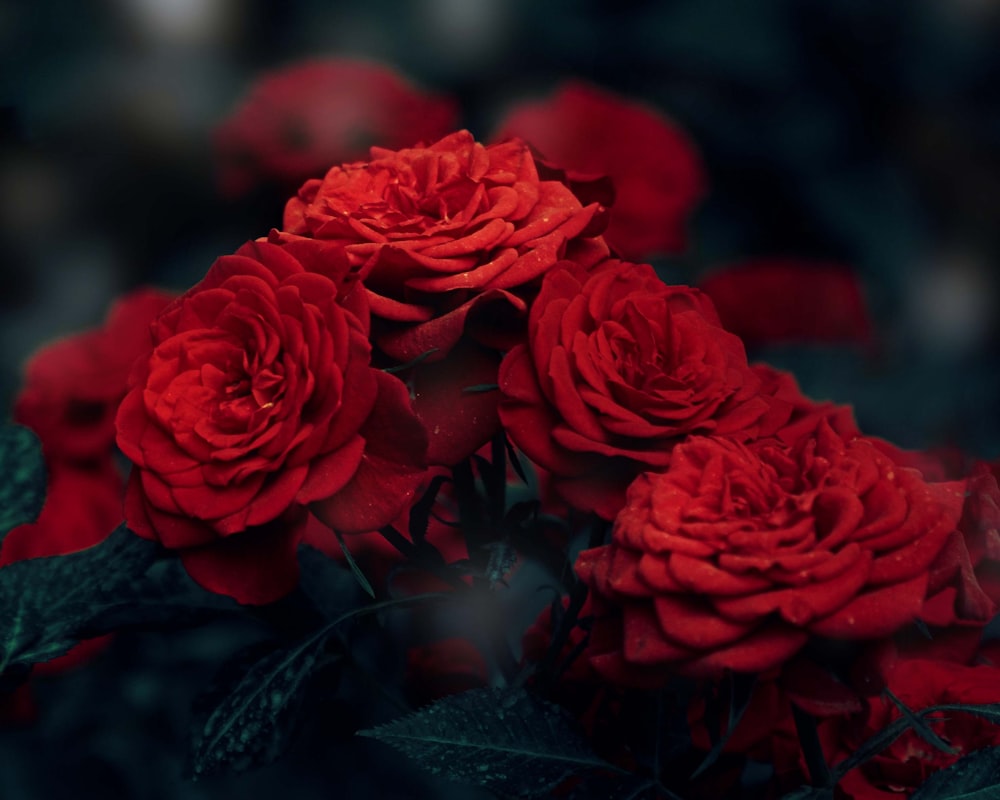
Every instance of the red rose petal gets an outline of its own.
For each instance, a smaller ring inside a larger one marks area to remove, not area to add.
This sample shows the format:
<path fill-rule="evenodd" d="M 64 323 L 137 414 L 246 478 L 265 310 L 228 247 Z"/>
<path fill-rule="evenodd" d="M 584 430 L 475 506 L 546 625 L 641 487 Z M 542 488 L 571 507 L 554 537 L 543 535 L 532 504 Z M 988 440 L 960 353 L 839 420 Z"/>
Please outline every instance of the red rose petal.
<path fill-rule="evenodd" d="M 182 550 L 180 554 L 183 565 L 189 574 L 199 585 L 212 592 L 232 597 L 240 603 L 256 605 L 273 602 L 293 590 L 298 582 L 298 567 L 296 550 L 304 519 L 301 513 L 287 516 L 259 529 L 251 529 L 201 547 Z"/>

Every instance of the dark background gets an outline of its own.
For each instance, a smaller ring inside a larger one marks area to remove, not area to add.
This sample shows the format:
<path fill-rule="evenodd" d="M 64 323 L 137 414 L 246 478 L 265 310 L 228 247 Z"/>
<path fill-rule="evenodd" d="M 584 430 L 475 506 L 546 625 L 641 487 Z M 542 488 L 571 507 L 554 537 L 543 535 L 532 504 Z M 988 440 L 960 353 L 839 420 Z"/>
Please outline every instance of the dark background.
<path fill-rule="evenodd" d="M 692 282 L 706 268 L 751 256 L 785 256 L 842 261 L 860 273 L 882 339 L 878 355 L 848 348 L 786 347 L 755 354 L 796 370 L 807 393 L 855 404 L 862 428 L 911 448 L 955 444 L 975 456 L 1000 457 L 1000 325 L 1000 3 L 989 0 L 757 0 L 631 0 L 424 0 L 410 3 L 244 2 L 233 0 L 0 1 L 0 406 L 8 409 L 24 359 L 45 340 L 99 323 L 110 300 L 126 289 L 148 282 L 183 290 L 198 280 L 214 259 L 279 223 L 283 198 L 262 193 L 234 202 L 220 196 L 214 182 L 209 134 L 261 72 L 315 54 L 357 55 L 388 62 L 425 86 L 459 98 L 466 126 L 485 139 L 508 105 L 520 97 L 545 93 L 561 79 L 579 77 L 657 105 L 688 130 L 705 158 L 711 192 L 694 217 L 690 251 L 658 266 L 677 282 Z M 28 735 L 0 737 L 0 797 L 100 796 L 132 797 L 273 797 L 295 774 L 301 797 L 330 797 L 329 774 L 384 753 L 345 744 L 346 761 L 307 746 L 296 758 L 245 779 L 191 785 L 178 778 L 180 744 L 191 694 L 234 645 L 209 631 L 164 641 L 155 636 L 122 639 L 107 657 L 115 669 L 86 671 L 40 693 L 44 722 Z M 351 769 L 337 796 L 415 796 L 419 786 L 405 772 L 380 788 L 371 770 Z"/>

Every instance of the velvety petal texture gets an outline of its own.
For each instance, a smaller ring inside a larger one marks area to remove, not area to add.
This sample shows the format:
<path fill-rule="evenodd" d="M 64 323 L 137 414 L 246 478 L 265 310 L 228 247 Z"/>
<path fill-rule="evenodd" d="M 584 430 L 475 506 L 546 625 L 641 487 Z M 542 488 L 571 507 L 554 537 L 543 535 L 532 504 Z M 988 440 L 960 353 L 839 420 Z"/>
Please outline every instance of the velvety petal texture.
<path fill-rule="evenodd" d="M 674 445 L 690 434 L 717 434 L 746 439 L 754 435 L 770 404 L 759 394 L 759 379 L 748 366 L 741 340 L 721 328 L 710 301 L 696 289 L 663 284 L 651 267 L 610 259 L 589 269 L 565 262 L 547 274 L 530 312 L 527 343 L 516 346 L 506 355 L 499 372 L 501 421 L 513 442 L 553 476 L 553 487 L 573 506 L 612 519 L 624 503 L 624 490 L 640 471 L 666 468 Z"/>
<path fill-rule="evenodd" d="M 930 570 L 960 522 L 966 482 L 926 484 L 917 471 L 898 466 L 862 437 L 843 438 L 823 419 L 815 434 L 789 446 L 772 437 L 745 444 L 722 437 L 692 437 L 675 448 L 667 471 L 641 474 L 628 490 L 628 503 L 615 520 L 612 543 L 580 553 L 576 568 L 602 606 L 603 648 L 592 653 L 592 664 L 614 682 L 649 684 L 649 667 L 658 667 L 661 683 L 674 673 L 715 677 L 724 671 L 759 672 L 781 665 L 803 646 L 810 635 L 851 640 L 884 638 L 919 616 L 928 592 Z"/>
<path fill-rule="evenodd" d="M 342 246 L 368 294 L 373 322 L 373 341 L 392 359 L 405 363 L 430 352 L 432 361 L 443 358 L 482 311 L 489 311 L 494 323 L 500 305 L 508 316 L 523 317 L 525 296 L 536 292 L 539 279 L 561 258 L 572 258 L 591 265 L 609 253 L 600 235 L 605 223 L 603 208 L 596 202 L 584 206 L 568 186 L 557 180 L 542 180 L 528 146 L 518 139 L 487 146 L 476 142 L 468 131 L 459 131 L 429 145 L 397 150 L 373 146 L 369 160 L 333 167 L 323 177 L 307 181 L 286 205 L 281 240 L 289 243 L 304 239 L 332 242 Z M 491 302 L 481 307 L 477 299 L 488 294 Z M 509 323 L 489 326 L 504 331 Z"/>
<path fill-rule="evenodd" d="M 310 503 L 323 511 L 341 505 L 353 511 L 336 513 L 336 526 L 344 533 L 367 531 L 391 521 L 410 501 L 424 471 L 426 437 L 411 408 L 405 385 L 371 366 L 365 322 L 337 301 L 346 288 L 329 275 L 307 270 L 290 250 L 267 242 L 250 242 L 234 254 L 217 259 L 203 281 L 170 305 L 152 324 L 154 348 L 132 371 L 129 392 L 117 412 L 118 444 L 135 465 L 126 497 L 126 517 L 132 530 L 179 551 L 195 580 L 212 589 L 255 604 L 272 600 L 294 587 L 294 518 Z"/>

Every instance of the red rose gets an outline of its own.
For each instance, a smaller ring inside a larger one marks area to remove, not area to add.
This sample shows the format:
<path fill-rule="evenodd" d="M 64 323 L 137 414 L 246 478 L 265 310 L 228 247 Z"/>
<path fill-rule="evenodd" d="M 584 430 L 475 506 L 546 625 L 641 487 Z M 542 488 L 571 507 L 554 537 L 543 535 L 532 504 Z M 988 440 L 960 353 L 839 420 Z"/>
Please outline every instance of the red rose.
<path fill-rule="evenodd" d="M 203 281 L 170 305 L 153 324 L 154 351 L 136 364 L 117 419 L 119 447 L 135 464 L 127 492 L 126 518 L 133 531 L 179 551 L 187 570 L 205 587 L 245 602 L 267 602 L 292 589 L 297 579 L 295 545 L 305 504 L 329 526 L 348 533 L 374 530 L 389 522 L 409 503 L 422 474 L 427 437 L 411 410 L 406 387 L 397 379 L 371 367 L 365 323 L 336 302 L 343 270 L 325 275 L 308 269 L 286 249 L 263 242 L 250 242 L 233 255 L 219 257 Z"/>
<path fill-rule="evenodd" d="M 952 712 L 926 721 L 954 749 L 955 753 L 947 753 L 926 742 L 914 730 L 907 730 L 878 755 L 846 774 L 838 785 L 841 795 L 854 800 L 878 800 L 908 796 L 934 772 L 947 767 L 969 752 L 1000 745 L 1000 727 L 982 718 L 962 712 Z M 1000 652 L 995 643 L 985 646 L 976 661 L 969 665 L 916 656 L 898 658 L 887 662 L 883 675 L 885 686 L 912 712 L 940 704 L 994 704 L 1000 701 Z M 829 761 L 839 761 L 858 748 L 862 743 L 901 716 L 899 709 L 886 694 L 869 696 L 861 713 L 850 716 L 825 720 L 818 729 Z"/>
<path fill-rule="evenodd" d="M 226 194 L 237 195 L 254 186 L 261 179 L 292 186 L 325 172 L 331 165 L 363 158 L 372 145 L 398 148 L 436 139 L 453 129 L 457 113 L 455 103 L 449 98 L 424 93 L 387 66 L 349 59 L 327 59 L 301 63 L 267 74 L 255 84 L 235 112 L 218 127 L 213 136 L 218 161 L 220 183 Z"/>
<path fill-rule="evenodd" d="M 610 520 L 623 505 L 625 488 L 640 471 L 666 468 L 674 445 L 687 435 L 699 433 L 749 438 L 768 406 L 758 393 L 758 378 L 749 370 L 741 341 L 721 328 L 708 299 L 696 289 L 664 285 L 650 266 L 609 260 L 590 270 L 565 264 L 547 274 L 529 315 L 528 342 L 509 351 L 500 368 L 500 419 L 514 443 L 552 475 L 555 488 L 576 508 L 595 511 Z"/>
<path fill-rule="evenodd" d="M 733 265 L 711 272 L 698 284 L 712 298 L 724 327 L 740 336 L 748 345 L 787 342 L 844 342 L 873 343 L 873 331 L 862 287 L 854 271 L 842 265 L 825 263 L 803 263 L 786 259 L 759 259 Z"/>
<path fill-rule="evenodd" d="M 746 445 L 723 438 L 693 437 L 675 448 L 667 472 L 641 474 L 629 489 L 628 503 L 616 520 L 611 544 L 582 552 L 575 567 L 605 607 L 591 645 L 591 663 L 611 682 L 662 685 L 672 673 L 714 677 L 725 670 L 756 673 L 780 665 L 798 651 L 811 635 L 852 640 L 887 636 L 919 615 L 927 591 L 931 566 L 957 524 L 962 506 L 965 483 L 926 484 L 917 472 L 897 466 L 863 438 L 843 439 L 822 421 L 816 435 L 790 448 L 771 438 Z"/>
<path fill-rule="evenodd" d="M 111 455 L 115 441 L 114 418 L 119 403 L 126 393 L 128 376 L 133 362 L 152 346 L 149 330 L 150 322 L 172 299 L 173 295 L 152 289 L 140 289 L 118 300 L 109 311 L 104 325 L 95 330 L 69 336 L 38 351 L 26 365 L 24 387 L 15 400 L 14 420 L 36 431 L 48 460 L 67 460 L 79 462 L 105 459 Z"/>
<path fill-rule="evenodd" d="M 430 360 L 442 359 L 459 340 L 468 325 L 479 342 L 504 349 L 513 341 L 510 316 L 524 315 L 526 295 L 558 260 L 566 257 L 592 264 L 608 253 L 599 235 L 604 220 L 596 203 L 584 207 L 568 187 L 556 180 L 541 180 L 527 145 L 517 140 L 484 147 L 466 131 L 459 131 L 428 146 L 394 151 L 373 146 L 370 160 L 332 168 L 323 179 L 308 180 L 286 206 L 281 241 L 294 241 L 300 236 L 343 244 L 352 268 L 358 271 L 370 300 L 375 343 L 393 359 L 406 363 L 436 348 Z"/>
<path fill-rule="evenodd" d="M 499 127 L 498 138 L 517 136 L 536 146 L 545 157 L 567 169 L 570 181 L 603 174 L 611 178 L 616 193 L 605 238 L 615 251 L 630 259 L 641 259 L 658 252 L 677 252 L 685 247 L 687 219 L 705 191 L 705 179 L 697 150 L 682 131 L 656 110 L 583 83 L 570 83 L 562 87 L 551 99 L 517 106 Z"/>

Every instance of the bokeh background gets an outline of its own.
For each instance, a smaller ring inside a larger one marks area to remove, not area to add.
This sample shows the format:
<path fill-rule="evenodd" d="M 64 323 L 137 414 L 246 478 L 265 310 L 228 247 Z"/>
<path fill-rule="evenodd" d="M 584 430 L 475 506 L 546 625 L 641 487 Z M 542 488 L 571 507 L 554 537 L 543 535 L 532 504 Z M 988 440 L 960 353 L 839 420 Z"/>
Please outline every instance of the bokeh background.
<path fill-rule="evenodd" d="M 279 223 L 284 197 L 262 190 L 234 201 L 218 192 L 210 134 L 262 73 L 312 55 L 360 56 L 390 64 L 426 88 L 458 98 L 464 125 L 483 138 L 517 99 L 545 94 L 565 78 L 581 78 L 657 106 L 685 128 L 701 150 L 710 191 L 692 220 L 689 251 L 656 265 L 674 282 L 692 282 L 708 268 L 760 255 L 847 263 L 860 275 L 879 333 L 878 348 L 783 346 L 754 353 L 795 371 L 808 394 L 854 404 L 863 429 L 909 447 L 956 446 L 977 457 L 1000 457 L 1000 4 L 994 0 L 758 0 L 428 0 L 345 3 L 246 0 L 44 0 L 29 2 L 0 1 L 0 407 L 8 409 L 26 356 L 49 339 L 99 323 L 113 297 L 144 282 L 182 290 L 198 280 L 214 259 Z M 56 719 L 56 731 L 0 741 L 0 797 L 82 797 L 120 785 L 114 796 L 183 797 L 273 796 L 285 773 L 207 786 L 181 782 L 169 755 L 159 754 L 157 783 L 120 767 L 148 751 L 128 751 L 159 725 L 168 733 L 183 725 L 185 698 L 163 713 L 164 689 L 136 663 L 126 686 L 106 686 L 107 677 L 76 677 L 72 696 L 115 696 L 151 727 L 132 736 L 101 723 L 91 702 Z M 25 753 L 71 740 L 79 746 L 59 761 L 66 777 L 38 775 L 40 762 Z M 159 671 L 175 657 L 189 669 L 183 637 L 168 650 L 154 636 L 141 646 Z M 345 789 L 344 796 L 412 796 L 408 777 L 390 785 Z M 88 730 L 115 740 L 106 748 L 79 745 Z M 195 637 L 190 654 L 215 646 Z M 300 797 L 313 796 L 305 778 Z"/>

